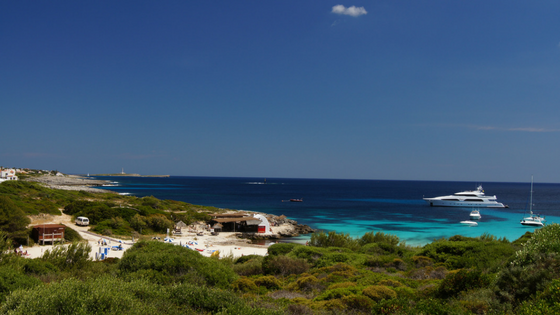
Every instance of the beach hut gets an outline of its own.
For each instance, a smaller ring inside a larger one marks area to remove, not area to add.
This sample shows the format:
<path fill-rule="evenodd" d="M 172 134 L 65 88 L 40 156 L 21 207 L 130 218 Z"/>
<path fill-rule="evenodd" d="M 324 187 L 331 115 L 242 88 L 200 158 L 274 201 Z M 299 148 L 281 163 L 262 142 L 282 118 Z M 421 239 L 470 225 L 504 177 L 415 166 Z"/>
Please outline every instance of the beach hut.
<path fill-rule="evenodd" d="M 222 232 L 258 232 L 258 226 L 261 222 L 260 220 L 250 216 L 245 217 L 240 217 L 218 218 L 212 219 L 210 223 L 214 224 L 218 223 L 222 225 Z"/>
<path fill-rule="evenodd" d="M 215 232 L 221 232 L 223 227 L 223 225 L 219 223 L 217 223 L 213 225 L 212 228 Z"/>
<path fill-rule="evenodd" d="M 173 234 L 182 234 L 182 229 L 187 228 L 187 225 L 182 221 L 178 221 L 180 222 L 175 223 L 173 231 Z"/>
<path fill-rule="evenodd" d="M 258 233 L 272 233 L 270 226 L 270 224 L 266 217 L 260 214 L 256 214 L 255 213 L 254 218 L 260 220 L 260 222 L 258 225 Z"/>
<path fill-rule="evenodd" d="M 45 244 L 45 242 L 50 242 L 54 244 L 55 241 L 64 241 L 64 234 L 66 226 L 58 224 L 44 224 L 40 225 L 34 226 L 32 232 L 33 238 L 37 243 L 41 244 Z"/>

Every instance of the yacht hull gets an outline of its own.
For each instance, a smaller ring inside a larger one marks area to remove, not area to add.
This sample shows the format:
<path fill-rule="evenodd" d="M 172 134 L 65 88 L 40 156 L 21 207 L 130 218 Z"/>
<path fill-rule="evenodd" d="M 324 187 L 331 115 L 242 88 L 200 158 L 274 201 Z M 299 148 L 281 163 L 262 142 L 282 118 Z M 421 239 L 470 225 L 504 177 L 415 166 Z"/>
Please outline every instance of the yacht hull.
<path fill-rule="evenodd" d="M 430 206 L 437 207 L 464 207 L 487 208 L 506 208 L 502 203 L 494 202 L 483 202 L 457 201 L 453 201 L 441 200 L 433 198 L 423 198 Z"/>

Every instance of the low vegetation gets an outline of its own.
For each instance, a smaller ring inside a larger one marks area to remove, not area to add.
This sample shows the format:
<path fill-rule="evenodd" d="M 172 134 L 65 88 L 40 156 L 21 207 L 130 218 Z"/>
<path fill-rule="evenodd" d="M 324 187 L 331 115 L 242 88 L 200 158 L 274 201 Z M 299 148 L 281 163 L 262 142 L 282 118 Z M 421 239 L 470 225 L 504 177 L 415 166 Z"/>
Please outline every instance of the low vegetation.
<path fill-rule="evenodd" d="M 473 238 L 458 236 L 438 240 L 421 247 L 408 246 L 397 237 L 379 232 L 370 232 L 359 238 L 336 232 L 320 232 L 312 235 L 309 246 L 291 243 L 280 243 L 270 246 L 266 257 L 253 255 L 237 258 L 207 258 L 187 248 L 156 241 L 140 241 L 124 253 L 123 258 L 93 261 L 88 257 L 89 246 L 76 235 L 64 246 L 57 246 L 45 252 L 42 258 L 28 259 L 13 255 L 10 250 L 27 239 L 29 221 L 25 215 L 54 212 L 53 207 L 73 216 L 84 215 L 91 219 L 94 231 L 124 235 L 158 233 L 180 219 L 187 223 L 206 218 L 215 209 L 151 197 L 139 198 L 114 195 L 52 190 L 33 183 L 19 181 L 0 185 L 0 313 L 7 314 L 335 314 L 559 314 L 560 307 L 560 225 L 551 224 L 512 242 L 489 235 Z"/>

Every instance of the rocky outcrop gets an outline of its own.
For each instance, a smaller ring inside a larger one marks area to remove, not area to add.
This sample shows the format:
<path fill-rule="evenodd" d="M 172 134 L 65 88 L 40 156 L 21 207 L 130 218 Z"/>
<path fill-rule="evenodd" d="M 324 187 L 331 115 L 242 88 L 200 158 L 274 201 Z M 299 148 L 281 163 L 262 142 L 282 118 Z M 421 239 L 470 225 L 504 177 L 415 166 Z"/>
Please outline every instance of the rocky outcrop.
<path fill-rule="evenodd" d="M 109 182 L 102 180 L 97 180 L 71 175 L 56 176 L 48 175 L 44 175 L 42 176 L 34 177 L 30 177 L 24 180 L 31 181 L 41 183 L 52 189 L 73 190 L 78 190 L 83 191 L 105 193 L 110 191 L 99 189 L 93 188 L 93 187 L 106 185 Z"/>

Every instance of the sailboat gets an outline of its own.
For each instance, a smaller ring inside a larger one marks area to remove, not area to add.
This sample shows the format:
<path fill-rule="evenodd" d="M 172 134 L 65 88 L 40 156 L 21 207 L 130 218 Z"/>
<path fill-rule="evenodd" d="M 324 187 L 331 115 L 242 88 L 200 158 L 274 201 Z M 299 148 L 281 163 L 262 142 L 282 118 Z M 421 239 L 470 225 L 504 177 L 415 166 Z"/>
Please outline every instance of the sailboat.
<path fill-rule="evenodd" d="M 532 208 L 533 202 L 532 203 L 533 187 L 533 177 L 532 175 L 531 182 L 530 203 L 529 207 L 530 209 L 530 215 L 527 217 L 523 218 L 520 222 L 522 225 L 529 226 L 541 227 L 544 226 L 545 218 L 537 214 L 533 214 Z"/>

